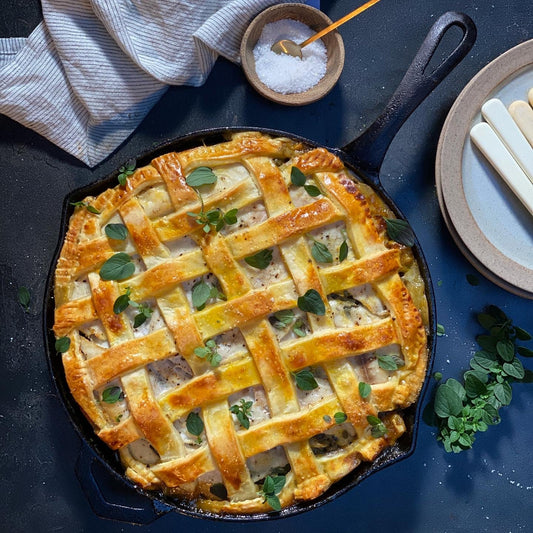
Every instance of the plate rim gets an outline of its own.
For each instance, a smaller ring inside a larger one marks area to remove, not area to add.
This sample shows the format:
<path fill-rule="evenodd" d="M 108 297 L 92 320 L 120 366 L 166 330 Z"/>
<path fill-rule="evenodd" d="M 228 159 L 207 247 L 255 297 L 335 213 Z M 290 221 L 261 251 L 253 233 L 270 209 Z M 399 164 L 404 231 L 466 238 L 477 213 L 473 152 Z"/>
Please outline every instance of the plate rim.
<path fill-rule="evenodd" d="M 526 297 L 533 298 L 533 271 L 505 255 L 489 241 L 476 222 L 470 210 L 462 184 L 462 165 L 464 154 L 464 147 L 473 119 L 495 88 L 518 71 L 533 64 L 533 38 L 512 48 L 496 58 L 478 72 L 459 94 L 448 114 L 441 133 L 437 149 L 435 174 L 439 204 L 445 221 L 453 226 L 452 236 L 462 252 L 479 271 L 479 264 L 484 267 L 481 273 L 487 277 L 487 270 L 492 274 L 489 278 L 504 289 Z M 464 247 L 468 250 L 475 262 L 465 254 Z M 497 261 L 487 260 L 496 257 Z M 455 224 L 459 219 L 462 224 Z M 456 236 L 461 240 L 458 244 Z M 511 289 L 517 288 L 518 292 Z"/>

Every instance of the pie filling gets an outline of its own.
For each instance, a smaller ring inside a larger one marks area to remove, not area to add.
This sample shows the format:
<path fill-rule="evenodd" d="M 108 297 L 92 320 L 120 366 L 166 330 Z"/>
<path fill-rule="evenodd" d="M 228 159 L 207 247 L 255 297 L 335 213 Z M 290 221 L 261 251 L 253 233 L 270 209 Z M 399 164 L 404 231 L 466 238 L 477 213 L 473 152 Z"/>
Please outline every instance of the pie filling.
<path fill-rule="evenodd" d="M 271 512 L 303 500 L 313 500 L 364 462 L 371 462 L 406 431 L 400 411 L 416 401 L 424 379 L 427 360 L 427 306 L 423 280 L 410 248 L 391 239 L 385 221 L 396 217 L 370 187 L 358 181 L 337 157 L 323 149 L 312 149 L 291 140 L 251 132 L 234 135 L 228 142 L 161 156 L 127 176 L 127 182 L 87 200 L 75 209 L 55 272 L 56 336 L 70 339 L 62 358 L 70 391 L 102 440 L 119 452 L 127 476 L 140 486 L 190 500 L 200 509 L 222 514 Z"/>

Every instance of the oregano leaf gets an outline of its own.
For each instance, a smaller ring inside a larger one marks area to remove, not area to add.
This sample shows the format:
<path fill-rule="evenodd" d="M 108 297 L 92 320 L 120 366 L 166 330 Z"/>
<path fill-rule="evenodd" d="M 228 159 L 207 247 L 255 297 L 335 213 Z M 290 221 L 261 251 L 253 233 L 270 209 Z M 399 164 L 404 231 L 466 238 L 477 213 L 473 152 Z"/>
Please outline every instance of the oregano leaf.
<path fill-rule="evenodd" d="M 291 372 L 294 377 L 298 388 L 304 391 L 312 390 L 318 388 L 318 384 L 314 376 L 309 369 L 304 369 L 297 372 Z"/>
<path fill-rule="evenodd" d="M 336 412 L 334 415 L 334 417 L 336 424 L 340 424 L 344 423 L 347 419 L 347 415 L 343 412 Z"/>
<path fill-rule="evenodd" d="M 504 371 L 510 376 L 520 380 L 525 376 L 525 371 L 523 366 L 519 359 L 516 358 L 515 357 L 511 363 L 507 362 L 502 365 Z"/>
<path fill-rule="evenodd" d="M 195 188 L 216 183 L 217 177 L 211 169 L 207 167 L 198 167 L 189 174 L 186 179 L 186 183 L 191 187 Z"/>
<path fill-rule="evenodd" d="M 293 321 L 295 317 L 294 312 L 290 309 L 285 310 L 281 310 L 276 312 L 273 316 L 275 320 L 273 325 L 278 329 L 282 329 L 290 325 Z"/>
<path fill-rule="evenodd" d="M 56 352 L 61 353 L 65 353 L 69 349 L 71 342 L 70 338 L 65 336 L 58 338 L 55 342 L 55 348 Z"/>
<path fill-rule="evenodd" d="M 304 185 L 304 188 L 307 193 L 312 197 L 316 197 L 320 195 L 321 193 L 320 189 L 316 186 L 311 184 L 312 185 Z"/>
<path fill-rule="evenodd" d="M 128 235 L 128 231 L 125 225 L 121 224 L 107 224 L 105 228 L 105 232 L 107 236 L 111 239 L 118 240 L 125 240 Z"/>
<path fill-rule="evenodd" d="M 314 289 L 309 289 L 304 295 L 299 297 L 297 301 L 297 304 L 300 310 L 311 313 L 321 316 L 325 315 L 325 305 L 321 298 L 319 293 Z"/>
<path fill-rule="evenodd" d="M 267 268 L 270 264 L 272 260 L 273 251 L 270 249 L 262 250 L 251 256 L 245 257 L 245 262 L 254 268 L 263 269 Z"/>
<path fill-rule="evenodd" d="M 359 382 L 358 386 L 360 395 L 363 399 L 368 397 L 370 395 L 371 391 L 371 385 L 367 383 L 363 382 Z"/>
<path fill-rule="evenodd" d="M 415 239 L 414 234 L 412 230 L 407 221 L 399 219 L 391 219 L 385 218 L 387 233 L 390 239 L 395 241 L 406 246 L 411 247 L 415 244 Z"/>
<path fill-rule="evenodd" d="M 384 370 L 389 371 L 396 371 L 400 367 L 405 365 L 404 361 L 400 357 L 392 355 L 378 355 L 377 358 L 378 362 L 378 366 Z"/>
<path fill-rule="evenodd" d="M 202 420 L 198 414 L 194 412 L 190 412 L 186 419 L 186 427 L 188 432 L 193 435 L 199 437 L 204 430 L 204 424 Z"/>
<path fill-rule="evenodd" d="M 193 286 L 191 293 L 191 297 L 193 306 L 199 310 L 203 309 L 206 303 L 211 296 L 211 286 L 203 281 L 201 281 Z"/>
<path fill-rule="evenodd" d="M 31 299 L 29 290 L 26 287 L 22 286 L 18 288 L 18 290 L 17 295 L 19 303 L 21 304 L 25 311 L 28 311 L 30 302 Z"/>
<path fill-rule="evenodd" d="M 341 244 L 339 250 L 339 262 L 343 262 L 347 257 L 348 253 L 348 247 L 347 242 L 345 239 Z"/>
<path fill-rule="evenodd" d="M 296 186 L 302 186 L 304 185 L 306 181 L 306 177 L 304 173 L 298 168 L 292 165 L 291 170 L 291 183 Z"/>
<path fill-rule="evenodd" d="M 533 351 L 525 347 L 519 346 L 517 347 L 517 351 L 521 356 L 526 357 L 533 357 Z"/>
<path fill-rule="evenodd" d="M 318 262 L 329 263 L 333 262 L 333 258 L 332 255 L 328 249 L 327 246 L 320 242 L 314 240 L 312 247 L 312 255 L 314 259 Z"/>
<path fill-rule="evenodd" d="M 132 261 L 130 256 L 127 253 L 119 252 L 110 257 L 102 266 L 100 270 L 100 277 L 104 280 L 117 280 L 117 281 L 125 279 L 131 276 L 135 270 L 135 266 Z"/>
<path fill-rule="evenodd" d="M 123 394 L 121 389 L 117 386 L 113 386 L 105 389 L 102 393 L 102 401 L 109 404 L 113 404 L 117 402 L 123 398 Z"/>
<path fill-rule="evenodd" d="M 446 418 L 450 416 L 455 416 L 459 415 L 463 407 L 463 402 L 457 393 L 446 382 L 438 387 L 435 397 L 434 408 L 437 415 L 442 418 Z"/>
<path fill-rule="evenodd" d="M 509 362 L 513 360 L 515 351 L 514 347 L 514 343 L 510 340 L 506 340 L 502 341 L 498 341 L 496 344 L 496 350 L 498 354 L 504 361 Z"/>

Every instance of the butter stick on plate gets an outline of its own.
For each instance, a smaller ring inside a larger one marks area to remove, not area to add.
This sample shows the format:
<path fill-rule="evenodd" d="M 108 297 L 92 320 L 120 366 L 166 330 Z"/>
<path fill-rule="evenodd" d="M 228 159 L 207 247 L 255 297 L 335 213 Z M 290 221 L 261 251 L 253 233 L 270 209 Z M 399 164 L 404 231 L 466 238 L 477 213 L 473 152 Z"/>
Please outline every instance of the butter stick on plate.
<path fill-rule="evenodd" d="M 511 103 L 509 107 L 509 112 L 516 123 L 532 147 L 533 147 L 533 110 L 527 102 L 518 100 Z"/>
<path fill-rule="evenodd" d="M 498 99 L 491 99 L 484 104 L 481 109 L 483 117 L 487 121 L 517 162 L 531 182 L 533 183 L 533 149 L 508 111 L 503 103 Z"/>
<path fill-rule="evenodd" d="M 489 124 L 485 123 L 480 123 L 471 128 L 470 135 L 472 140 L 526 208 L 533 217 L 533 184 L 526 175 Z"/>

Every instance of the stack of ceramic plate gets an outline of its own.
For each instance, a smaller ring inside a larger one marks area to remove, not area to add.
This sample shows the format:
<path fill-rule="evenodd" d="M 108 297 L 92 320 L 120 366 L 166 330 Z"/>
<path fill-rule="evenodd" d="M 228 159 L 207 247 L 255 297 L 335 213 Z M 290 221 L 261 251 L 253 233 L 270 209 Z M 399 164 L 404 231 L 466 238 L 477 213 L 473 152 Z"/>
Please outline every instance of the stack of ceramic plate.
<path fill-rule="evenodd" d="M 456 243 L 464 255 L 480 273 L 501 287 L 517 295 L 533 299 L 533 217 L 471 141 L 470 132 L 472 127 L 482 121 L 481 108 L 488 99 L 497 98 L 507 106 L 516 100 L 527 100 L 528 91 L 533 87 L 533 39 L 515 47 L 494 60 L 472 79 L 459 96 L 449 113 L 440 138 L 436 161 L 436 181 L 438 198 L 443 217 Z"/>

